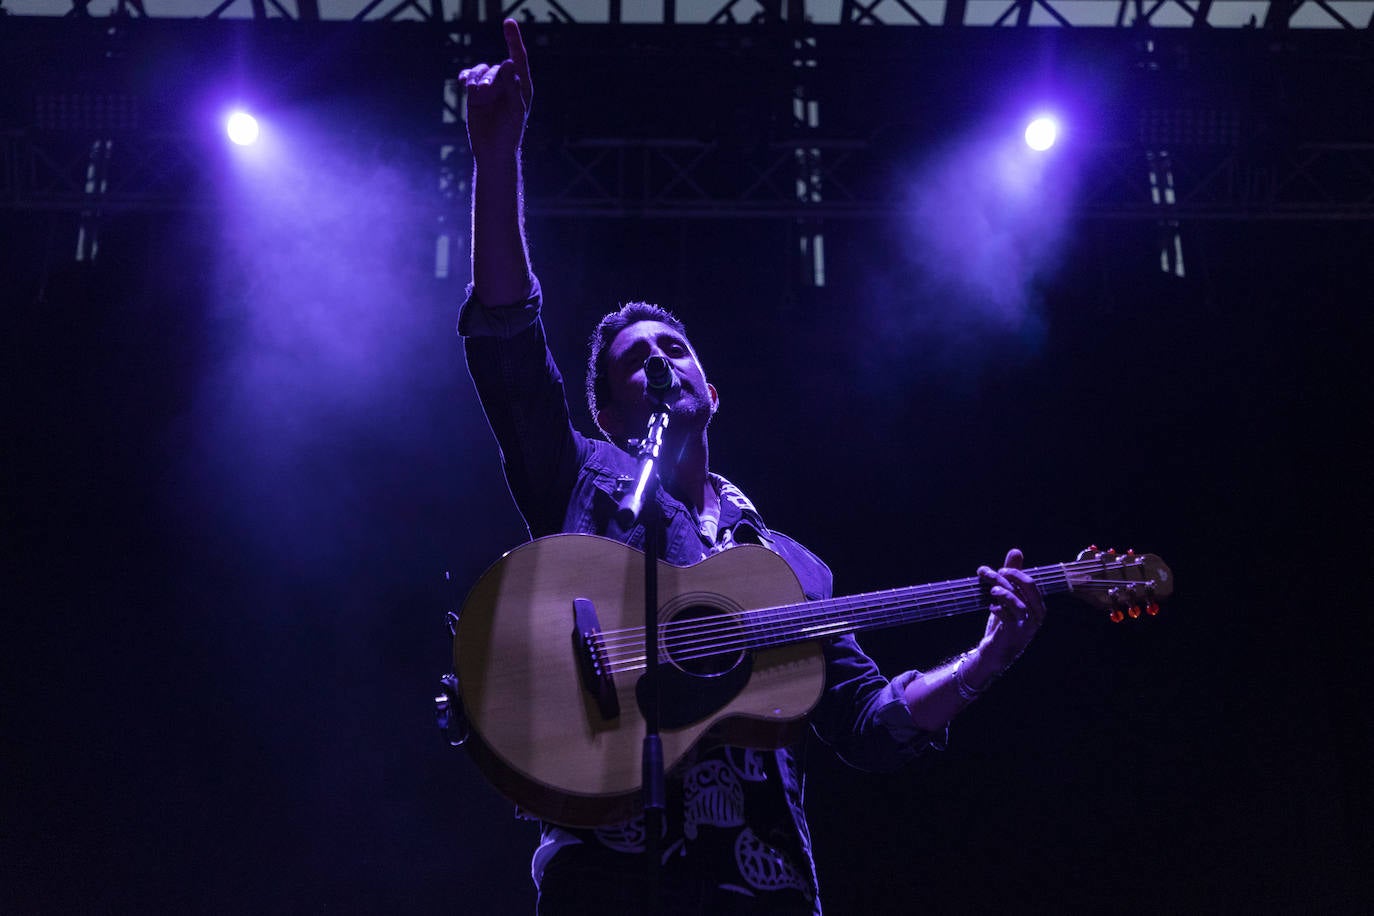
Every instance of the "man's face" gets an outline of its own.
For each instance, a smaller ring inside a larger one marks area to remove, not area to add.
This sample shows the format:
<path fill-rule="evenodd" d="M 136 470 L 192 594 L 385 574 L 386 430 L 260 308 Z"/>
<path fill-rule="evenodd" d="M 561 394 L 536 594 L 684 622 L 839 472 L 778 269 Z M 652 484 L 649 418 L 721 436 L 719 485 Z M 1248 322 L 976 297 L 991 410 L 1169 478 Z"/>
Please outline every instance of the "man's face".
<path fill-rule="evenodd" d="M 694 428 L 704 428 L 716 408 L 718 397 L 714 387 L 707 382 L 702 367 L 686 338 L 670 326 L 659 321 L 639 321 L 628 326 L 618 333 L 607 349 L 607 377 L 611 396 L 609 404 L 599 405 L 597 421 L 612 436 L 623 439 L 641 437 L 646 429 L 653 402 L 648 390 L 644 364 L 649 357 L 660 356 L 669 361 L 681 383 L 681 389 L 669 403 L 674 424 L 686 432 Z"/>

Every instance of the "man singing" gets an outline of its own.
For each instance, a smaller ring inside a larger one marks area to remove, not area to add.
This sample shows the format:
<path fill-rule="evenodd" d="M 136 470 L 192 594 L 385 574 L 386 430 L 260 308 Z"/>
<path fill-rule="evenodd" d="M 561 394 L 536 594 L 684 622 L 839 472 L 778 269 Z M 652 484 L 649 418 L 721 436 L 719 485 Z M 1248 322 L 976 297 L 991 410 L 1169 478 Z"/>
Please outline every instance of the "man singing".
<path fill-rule="evenodd" d="M 673 457 L 644 512 L 656 512 L 661 557 L 683 567 L 739 544 L 758 544 L 783 557 L 812 601 L 831 596 L 830 569 L 799 543 L 771 528 L 742 490 L 711 469 L 708 426 L 722 403 L 678 318 L 654 304 L 630 303 L 604 317 L 593 334 L 586 386 L 589 406 L 605 440 L 585 436 L 573 428 L 561 376 L 547 348 L 540 316 L 544 297 L 530 267 L 523 227 L 520 149 L 533 91 L 528 57 L 516 21 L 503 22 L 508 60 L 463 71 L 473 163 L 473 287 L 458 320 L 470 371 L 500 448 L 511 493 L 534 538 L 563 532 L 598 534 L 638 548 L 645 542 L 644 524 L 620 525 L 615 509 L 639 466 L 628 441 L 643 436 L 656 402 L 666 397 L 670 418 L 661 454 Z M 673 914 L 819 914 L 821 909 L 795 749 L 761 750 L 726 746 L 694 751 L 670 773 L 662 839 L 661 912 Z M 895 769 L 930 746 L 942 746 L 949 721 L 1017 658 L 1043 622 L 1045 606 L 1015 549 L 1000 569 L 978 568 L 991 600 L 985 635 L 973 648 L 932 671 L 909 671 L 888 680 L 848 635 L 824 642 L 825 690 L 806 721 L 817 737 L 853 766 L 870 771 Z M 573 913 L 636 914 L 644 912 L 644 820 L 591 829 L 544 823 L 532 866 L 541 916 Z M 675 381 L 665 394 L 651 389 L 645 365 L 654 356 L 666 362 Z"/>

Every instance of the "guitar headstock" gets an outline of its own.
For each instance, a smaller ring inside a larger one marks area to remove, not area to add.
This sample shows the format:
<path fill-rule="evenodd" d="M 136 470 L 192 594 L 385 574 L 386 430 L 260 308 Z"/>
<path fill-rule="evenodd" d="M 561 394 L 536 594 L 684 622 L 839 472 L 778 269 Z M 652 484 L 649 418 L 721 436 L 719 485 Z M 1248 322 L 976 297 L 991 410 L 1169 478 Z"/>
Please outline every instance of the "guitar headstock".
<path fill-rule="evenodd" d="M 1158 556 L 1151 554 L 1136 554 L 1132 549 L 1122 553 L 1090 547 L 1079 554 L 1076 561 L 1064 565 L 1071 593 L 1093 606 L 1108 612 L 1109 619 L 1116 623 L 1145 616 L 1157 616 L 1160 610 L 1159 601 L 1169 596 L 1174 588 L 1171 570 Z"/>

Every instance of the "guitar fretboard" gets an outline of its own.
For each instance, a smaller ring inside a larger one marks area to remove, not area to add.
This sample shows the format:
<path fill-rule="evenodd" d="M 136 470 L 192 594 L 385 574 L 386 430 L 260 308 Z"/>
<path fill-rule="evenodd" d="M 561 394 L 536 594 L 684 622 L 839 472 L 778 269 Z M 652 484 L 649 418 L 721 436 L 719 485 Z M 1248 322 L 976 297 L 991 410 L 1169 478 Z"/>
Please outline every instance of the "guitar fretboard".
<path fill-rule="evenodd" d="M 750 611 L 744 613 L 744 634 L 736 632 L 734 641 L 744 638 L 741 648 L 766 649 L 808 640 L 832 637 L 961 614 L 987 611 L 989 600 L 986 588 L 977 576 L 960 579 Z M 1057 564 L 1026 570 L 1043 595 L 1071 591 L 1068 567 L 1075 564 Z"/>

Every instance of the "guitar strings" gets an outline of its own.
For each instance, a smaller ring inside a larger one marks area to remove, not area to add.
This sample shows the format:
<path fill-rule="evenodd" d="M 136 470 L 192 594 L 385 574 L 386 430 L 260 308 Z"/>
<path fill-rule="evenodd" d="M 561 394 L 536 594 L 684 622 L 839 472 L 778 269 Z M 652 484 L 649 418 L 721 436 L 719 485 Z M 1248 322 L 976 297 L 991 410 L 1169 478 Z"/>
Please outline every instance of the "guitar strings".
<path fill-rule="evenodd" d="M 890 617 L 900 619 L 901 614 L 908 611 L 937 613 L 952 602 L 955 607 L 981 604 L 982 595 L 970 588 L 943 597 L 914 601 L 907 595 L 893 595 L 880 600 L 869 600 L 855 606 L 839 605 L 812 609 L 803 604 L 746 611 L 741 615 L 719 614 L 677 624 L 670 620 L 661 626 L 665 642 L 672 638 L 677 645 L 689 645 L 693 636 L 700 642 L 716 634 L 725 634 L 746 629 L 762 643 L 784 633 L 798 633 L 848 625 L 855 621 L 878 622 Z M 621 632 L 639 639 L 621 636 L 614 640 L 602 640 L 606 648 L 617 648 L 626 644 L 642 644 L 644 627 L 635 627 Z"/>
<path fill-rule="evenodd" d="M 682 642 L 673 640 L 666 630 L 662 642 L 664 662 L 684 662 L 756 648 L 763 641 L 752 637 L 738 626 L 721 627 L 717 632 L 734 631 L 737 635 L 735 639 L 718 641 L 698 639 L 694 645 L 706 646 L 704 651 L 685 651 Z M 888 617 L 890 622 L 895 622 L 936 619 L 986 609 L 986 605 L 981 600 L 947 603 L 941 608 L 923 608 L 919 618 L 908 618 L 903 614 L 892 614 L 890 609 L 869 616 L 875 619 Z M 629 647 L 629 655 L 623 648 L 613 660 L 606 661 L 611 674 L 633 672 L 646 668 L 642 639 L 637 647 Z M 806 639 L 842 635 L 855 631 L 851 621 L 835 621 L 830 628 L 817 627 L 816 632 L 808 633 Z M 1099 586 L 1104 588 L 1121 583 L 1112 581 Z M 788 635 L 793 636 L 796 628 L 787 628 Z M 801 641 L 793 637 L 785 642 Z M 879 621 L 874 628 L 884 626 Z"/>
<path fill-rule="evenodd" d="M 797 634 L 807 631 L 801 639 L 831 636 L 897 622 L 923 620 L 986 609 L 987 597 L 977 576 L 928 586 L 910 587 L 801 604 L 745 611 L 743 621 L 735 614 L 719 614 L 683 622 L 664 621 L 661 645 L 665 655 L 682 662 L 767 645 L 783 637 L 782 642 L 799 641 Z M 605 663 L 615 671 L 629 671 L 644 667 L 643 626 L 607 631 L 599 636 Z M 1099 558 L 1028 570 L 1040 587 L 1053 586 L 1055 591 L 1070 589 L 1070 574 L 1103 565 Z M 1097 591 L 1120 586 L 1128 580 L 1090 579 L 1073 582 L 1072 589 Z M 911 601 L 916 596 L 926 600 Z"/>
<path fill-rule="evenodd" d="M 683 662 L 735 651 L 766 646 L 781 635 L 787 643 L 800 631 L 806 630 L 805 638 L 823 638 L 854 631 L 856 618 L 873 628 L 880 627 L 886 622 L 897 623 L 907 618 L 909 603 L 876 606 L 860 615 L 853 615 L 840 619 L 817 617 L 821 622 L 802 627 L 793 619 L 746 628 L 732 615 L 720 615 L 712 629 L 692 634 L 695 638 L 683 638 L 669 625 L 664 628 L 662 643 L 666 655 Z M 930 619 L 966 613 L 985 606 L 978 597 L 967 597 L 962 599 L 922 605 L 918 619 Z M 607 653 L 607 661 L 613 667 L 629 660 L 643 663 L 644 655 L 642 637 L 639 642 L 617 647 L 617 651 Z"/>
<path fill-rule="evenodd" d="M 969 596 L 975 593 L 982 595 L 980 581 L 977 576 L 934 584 L 900 588 L 788 605 L 743 611 L 746 615 L 766 622 L 771 615 L 774 621 L 790 624 L 799 624 L 823 618 L 837 609 L 851 617 L 857 608 L 891 609 L 896 601 L 906 607 Z M 1097 561 L 1075 561 L 1069 564 L 1034 568 L 1028 572 L 1041 586 L 1067 584 L 1068 566 L 1091 565 Z M 667 621 L 663 626 L 680 635 L 695 630 L 709 630 L 717 626 L 720 621 L 737 619 L 733 614 L 718 614 L 686 621 Z M 626 641 L 622 634 L 628 634 L 642 642 L 644 627 L 637 627 L 601 631 L 603 645 L 613 646 Z"/>
<path fill-rule="evenodd" d="M 719 631 L 725 638 L 716 637 L 692 640 L 675 639 L 666 633 L 663 643 L 666 657 L 681 661 L 688 661 L 760 647 L 769 643 L 771 639 L 758 637 L 736 626 L 723 628 Z M 967 600 L 960 602 L 953 602 L 938 608 L 922 608 L 921 620 L 958 615 L 979 609 L 981 602 Z M 816 639 L 845 634 L 854 631 L 853 618 L 815 625 L 807 628 L 806 639 Z M 885 618 L 894 623 L 904 620 L 904 614 L 891 612 L 906 610 L 896 607 L 864 615 L 876 628 L 882 626 Z M 621 654 L 616 663 L 631 662 L 644 663 L 643 645 L 630 655 Z M 774 628 L 779 634 L 794 635 L 795 628 Z"/>
<path fill-rule="evenodd" d="M 933 585 L 904 588 L 795 605 L 746 611 L 743 616 L 753 621 L 752 625 L 743 624 L 735 614 L 719 614 L 683 622 L 666 621 L 663 625 L 665 646 L 671 639 L 676 647 L 710 644 L 710 639 L 719 634 L 740 633 L 742 627 L 749 631 L 744 635 L 757 634 L 755 642 L 766 643 L 780 635 L 790 636 L 810 625 L 820 637 L 836 627 L 851 628 L 855 619 L 872 626 L 902 621 L 907 611 L 917 611 L 910 621 L 922 620 L 926 613 L 943 614 L 942 604 L 951 600 L 974 603 L 959 606 L 955 612 L 975 610 L 986 605 L 979 580 L 973 577 Z M 643 645 L 643 626 L 603 632 L 601 642 L 604 650 L 611 654 Z M 1063 567 L 1041 567 L 1029 571 L 1033 578 L 1045 580 L 1037 584 L 1055 586 L 1057 590 L 1068 588 L 1067 563 Z M 1099 561 L 1076 561 L 1073 565 L 1090 567 Z M 833 619 L 837 609 L 845 616 L 842 621 Z M 736 638 L 729 646 L 736 649 L 740 644 Z M 1107 580 L 1108 585 L 1120 585 L 1116 580 Z M 1079 586 L 1097 583 L 1081 582 Z M 912 601 L 913 596 L 925 600 Z"/>
<path fill-rule="evenodd" d="M 789 631 L 799 631 L 811 626 L 832 622 L 837 611 L 846 618 L 880 618 L 888 611 L 924 605 L 934 607 L 947 600 L 964 600 L 978 596 L 977 579 L 969 579 L 951 587 L 933 588 L 919 593 L 922 600 L 912 601 L 916 593 L 911 589 L 897 589 L 844 598 L 744 611 L 744 616 L 753 621 L 750 631 L 764 636 Z M 736 614 L 716 614 L 679 623 L 668 621 L 661 625 L 665 635 L 670 631 L 679 639 L 692 635 L 707 636 L 739 629 L 741 625 Z M 602 632 L 602 644 L 609 650 L 625 644 L 643 644 L 644 626 Z"/>
<path fill-rule="evenodd" d="M 802 638 L 827 636 L 894 622 L 913 621 L 986 608 L 985 595 L 965 586 L 954 589 L 944 588 L 945 600 L 925 602 L 913 608 L 910 600 L 893 601 L 893 596 L 906 600 L 912 589 L 895 589 L 891 592 L 816 602 L 842 608 L 847 604 L 860 604 L 865 610 L 838 619 L 828 612 L 835 608 L 815 608 L 818 613 L 796 616 L 797 605 L 746 611 L 745 618 L 753 618 L 753 626 L 730 613 L 684 622 L 665 622 L 662 645 L 678 658 L 695 658 L 767 644 L 781 634 L 791 641 L 808 625 L 812 631 Z M 639 652 L 632 657 L 643 662 L 643 627 L 613 631 L 621 636 L 601 642 L 612 663 L 626 661 L 625 651 Z M 1100 589 L 1120 585 L 1118 580 L 1077 581 L 1077 588 Z M 1050 575 L 1063 588 L 1069 588 L 1063 575 Z M 871 603 L 873 595 L 889 595 L 887 602 Z M 687 657 L 682 652 L 704 647 L 708 650 Z M 731 638 L 720 642 L 720 635 Z"/>
<path fill-rule="evenodd" d="M 756 615 L 776 614 L 795 621 L 820 617 L 832 610 L 839 609 L 852 612 L 853 608 L 847 605 L 873 606 L 886 602 L 888 607 L 894 599 L 910 603 L 908 596 L 918 595 L 934 600 L 963 595 L 980 588 L 978 576 L 925 585 L 906 587 L 752 610 L 744 613 Z M 1065 570 L 1058 566 L 1047 566 L 1027 570 L 1031 577 L 1056 581 L 1064 578 Z M 709 627 L 727 615 L 713 615 L 709 617 L 673 624 L 679 628 L 691 628 L 694 624 Z M 642 639 L 644 627 L 637 627 L 601 631 L 603 637 L 612 637 L 621 634 L 636 634 Z M 1075 565 L 1090 564 L 1095 561 L 1076 561 L 1061 565 L 1065 568 Z M 615 639 L 607 639 L 608 644 Z"/>
<path fill-rule="evenodd" d="M 743 651 L 752 647 L 751 640 L 738 640 L 736 646 L 725 643 L 713 646 L 710 650 L 696 653 L 675 651 L 666 653 L 663 662 L 677 661 L 682 662 L 726 654 L 733 651 Z M 645 658 L 642 645 L 638 654 L 625 656 L 608 666 L 612 674 L 620 674 L 629 673 L 646 668 Z M 958 615 L 972 609 L 953 606 L 939 612 L 927 615 L 922 619 L 934 619 Z M 842 635 L 850 630 L 846 627 L 841 627 L 830 633 L 822 632 L 815 633 L 813 638 L 824 638 L 831 635 Z"/>

